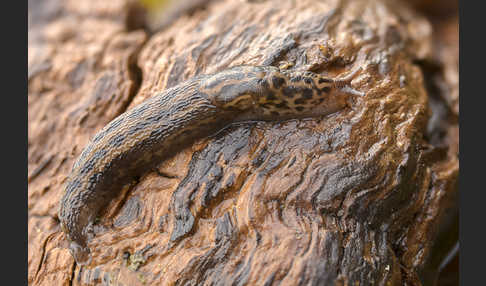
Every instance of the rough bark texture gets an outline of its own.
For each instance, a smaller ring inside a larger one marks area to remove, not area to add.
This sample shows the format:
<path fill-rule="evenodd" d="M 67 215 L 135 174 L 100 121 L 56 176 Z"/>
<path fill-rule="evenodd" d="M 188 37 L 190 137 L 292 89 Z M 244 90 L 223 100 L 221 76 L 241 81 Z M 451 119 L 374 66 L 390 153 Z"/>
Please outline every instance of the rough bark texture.
<path fill-rule="evenodd" d="M 133 1 L 62 1 L 29 1 L 29 104 L 28 277 L 30 285 L 424 285 L 433 285 L 442 259 L 457 239 L 458 123 L 459 111 L 457 17 L 432 23 L 402 2 L 362 0 L 358 1 L 211 1 L 203 8 L 180 16 L 162 30 L 150 33 L 144 27 L 144 14 Z M 198 74 L 216 72 L 239 64 L 287 66 L 291 69 L 303 69 L 334 76 L 358 66 L 364 70 L 352 83 L 367 95 L 356 99 L 350 107 L 323 118 L 282 122 L 262 122 L 232 126 L 216 136 L 197 141 L 189 148 L 160 164 L 159 171 L 146 174 L 132 188 L 113 201 L 100 218 L 95 237 L 90 243 L 94 260 L 89 266 L 81 267 L 73 262 L 57 220 L 58 203 L 63 193 L 63 185 L 76 157 L 94 134 L 113 118 L 157 92 Z"/>

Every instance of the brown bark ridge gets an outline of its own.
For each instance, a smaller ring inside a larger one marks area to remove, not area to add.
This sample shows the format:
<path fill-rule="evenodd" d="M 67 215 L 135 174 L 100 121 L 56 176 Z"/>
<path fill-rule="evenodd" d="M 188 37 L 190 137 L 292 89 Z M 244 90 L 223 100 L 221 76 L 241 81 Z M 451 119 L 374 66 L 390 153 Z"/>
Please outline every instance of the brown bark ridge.
<path fill-rule="evenodd" d="M 61 1 L 29 2 L 28 149 L 28 277 L 29 285 L 434 285 L 443 258 L 456 240 L 458 157 L 458 89 L 456 20 L 446 21 L 441 31 L 404 2 L 363 0 L 285 1 L 210 1 L 201 8 L 179 16 L 163 29 L 149 33 L 144 24 L 144 15 L 135 1 Z M 74 262 L 58 222 L 57 212 L 65 181 L 75 159 L 94 134 L 113 118 L 160 91 L 198 74 L 217 72 L 240 64 L 277 66 L 337 76 L 357 66 L 363 69 L 352 85 L 367 95 L 355 98 L 348 108 L 322 118 L 276 122 L 256 122 L 231 126 L 218 134 L 198 141 L 137 180 L 133 187 L 113 201 L 100 216 L 90 246 L 93 257 L 91 264 L 82 267 Z"/>

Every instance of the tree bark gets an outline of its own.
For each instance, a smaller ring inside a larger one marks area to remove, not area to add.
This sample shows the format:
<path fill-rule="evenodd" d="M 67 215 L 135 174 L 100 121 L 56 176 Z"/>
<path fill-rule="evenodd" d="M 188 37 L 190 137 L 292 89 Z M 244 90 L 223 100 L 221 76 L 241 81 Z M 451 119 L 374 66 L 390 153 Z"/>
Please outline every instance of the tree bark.
<path fill-rule="evenodd" d="M 62 1 L 29 2 L 28 179 L 28 280 L 31 285 L 431 285 L 436 282 L 441 262 L 457 240 L 458 146 L 458 56 L 457 19 L 452 17 L 439 21 L 425 18 L 405 2 L 364 0 L 354 1 L 210 1 L 198 9 L 182 13 L 162 29 L 153 31 L 146 26 L 146 15 L 135 1 Z M 196 75 L 216 72 L 241 64 L 250 65 L 271 65 L 289 69 L 306 70 L 335 77 L 359 66 L 363 69 L 352 85 L 366 95 L 354 99 L 349 107 L 324 117 L 301 120 L 250 123 L 231 126 L 215 136 L 199 140 L 139 179 L 107 207 L 95 229 L 96 236 L 90 243 L 93 259 L 89 266 L 75 264 L 56 216 L 66 179 L 76 158 L 93 135 L 115 117 L 157 93 Z"/>

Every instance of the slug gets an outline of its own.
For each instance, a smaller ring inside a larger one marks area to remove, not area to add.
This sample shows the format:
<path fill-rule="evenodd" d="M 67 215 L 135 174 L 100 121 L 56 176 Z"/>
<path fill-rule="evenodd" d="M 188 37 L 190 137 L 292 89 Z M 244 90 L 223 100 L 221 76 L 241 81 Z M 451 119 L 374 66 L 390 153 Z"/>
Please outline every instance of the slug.
<path fill-rule="evenodd" d="M 199 138 L 214 134 L 230 124 L 238 122 L 261 120 L 265 121 L 294 119 L 326 115 L 338 111 L 347 105 L 347 94 L 364 95 L 348 86 L 360 68 L 344 78 L 328 78 L 312 72 L 283 70 L 272 66 L 238 66 L 214 74 L 197 76 L 148 99 L 114 119 L 95 135 L 76 160 L 67 181 L 64 194 L 60 202 L 59 216 L 61 227 L 70 243 L 69 249 L 78 264 L 88 264 L 91 259 L 90 250 L 86 244 L 93 236 L 93 221 L 103 207 L 137 176 L 146 172 Z"/>

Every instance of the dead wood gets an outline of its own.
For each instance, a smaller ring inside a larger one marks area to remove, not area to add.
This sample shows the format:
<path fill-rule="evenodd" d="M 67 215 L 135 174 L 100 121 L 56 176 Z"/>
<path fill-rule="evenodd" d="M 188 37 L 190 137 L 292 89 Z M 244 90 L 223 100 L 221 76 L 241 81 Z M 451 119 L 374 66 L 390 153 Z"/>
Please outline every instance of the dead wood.
<path fill-rule="evenodd" d="M 256 285 L 431 285 L 436 278 L 441 260 L 454 241 L 454 222 L 457 217 L 458 141 L 458 101 L 457 42 L 454 37 L 454 18 L 436 30 L 429 21 L 403 2 L 362 0 L 357 1 L 213 1 L 188 14 L 182 14 L 162 30 L 147 32 L 139 5 L 132 1 L 50 1 L 29 5 L 28 146 L 29 197 L 28 272 L 30 285 Z M 94 259 L 88 267 L 75 265 L 57 221 L 58 204 L 63 192 L 63 185 L 76 157 L 94 134 L 113 118 L 160 91 L 198 74 L 215 72 L 240 64 L 285 66 L 336 76 L 357 66 L 364 70 L 352 83 L 367 95 L 356 99 L 350 107 L 323 118 L 282 122 L 260 122 L 232 126 L 216 136 L 198 141 L 138 180 L 134 187 L 115 200 L 101 217 L 91 247 Z"/>

